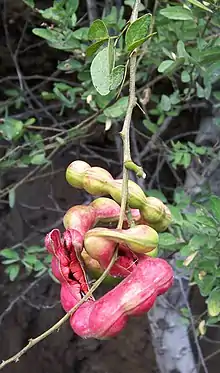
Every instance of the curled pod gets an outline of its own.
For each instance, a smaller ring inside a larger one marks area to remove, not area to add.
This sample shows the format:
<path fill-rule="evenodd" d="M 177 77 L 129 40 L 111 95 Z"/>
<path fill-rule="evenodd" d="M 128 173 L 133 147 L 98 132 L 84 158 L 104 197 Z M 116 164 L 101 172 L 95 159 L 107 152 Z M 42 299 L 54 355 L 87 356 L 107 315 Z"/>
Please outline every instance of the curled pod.
<path fill-rule="evenodd" d="M 83 189 L 83 178 L 86 170 L 87 170 L 92 167 L 87 163 L 83 161 L 79 160 L 73 162 L 67 167 L 66 174 L 66 179 L 69 184 L 74 187 L 79 189 Z"/>
<path fill-rule="evenodd" d="M 69 209 L 65 215 L 64 214 L 63 222 L 65 229 L 72 229 L 76 230 L 83 236 L 87 231 L 93 227 L 96 221 L 96 210 L 91 206 L 78 205 Z"/>
<path fill-rule="evenodd" d="M 146 197 L 144 192 L 143 191 L 136 183 L 129 179 L 128 184 L 128 204 L 130 208 L 139 209 L 141 209 L 143 205 L 144 205 L 146 201 Z M 109 193 L 112 197 L 117 203 L 121 204 L 122 192 L 122 181 L 121 179 L 119 180 L 114 180 L 109 187 Z"/>
<path fill-rule="evenodd" d="M 109 194 L 108 189 L 108 185 L 114 180 L 111 174 L 106 170 L 102 168 L 98 167 L 92 167 L 85 172 L 83 180 L 83 187 L 86 191 L 92 195 L 95 195 L 104 196 Z"/>
<path fill-rule="evenodd" d="M 139 225 L 126 230 L 120 229 L 94 228 L 87 232 L 84 238 L 84 246 L 89 255 L 98 260 L 107 253 L 111 258 L 114 248 L 114 244 L 112 247 L 112 243 L 118 243 L 126 245 L 127 248 L 136 253 L 143 254 L 150 252 L 156 249 L 158 245 L 159 239 L 157 232 L 152 228 L 148 226 L 144 225 Z M 99 239 L 103 238 L 103 242 Z"/>
<path fill-rule="evenodd" d="M 164 209 L 165 213 L 163 217 L 159 222 L 152 224 L 152 227 L 158 232 L 162 232 L 166 230 L 170 224 L 172 220 L 172 216 L 170 211 L 168 207 L 165 204 Z"/>
<path fill-rule="evenodd" d="M 157 223 L 161 221 L 165 216 L 165 206 L 163 202 L 157 198 L 153 197 L 147 197 L 146 200 L 145 204 L 142 206 L 141 210 L 141 214 L 145 221 L 151 225 L 153 223 Z"/>

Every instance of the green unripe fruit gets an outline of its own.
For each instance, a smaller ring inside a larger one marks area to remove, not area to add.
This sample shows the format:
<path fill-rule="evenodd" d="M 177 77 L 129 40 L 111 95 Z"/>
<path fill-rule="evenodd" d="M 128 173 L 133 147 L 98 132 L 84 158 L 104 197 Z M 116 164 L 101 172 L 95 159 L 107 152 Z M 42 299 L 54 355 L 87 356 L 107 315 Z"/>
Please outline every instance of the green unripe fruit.
<path fill-rule="evenodd" d="M 129 179 L 128 184 L 128 204 L 130 208 L 132 208 L 141 209 L 144 204 L 145 204 L 146 198 L 145 194 L 142 190 L 136 183 Z M 114 180 L 109 187 L 109 192 L 113 199 L 120 204 L 121 204 L 122 192 L 122 180 Z"/>
<path fill-rule="evenodd" d="M 83 189 L 83 179 L 86 169 L 87 171 L 90 167 L 91 168 L 89 164 L 83 161 L 78 160 L 73 162 L 67 167 L 66 174 L 66 179 L 69 184 L 74 187 L 79 189 Z"/>
<path fill-rule="evenodd" d="M 165 204 L 164 206 L 164 216 L 161 221 L 160 221 L 156 223 L 152 224 L 152 227 L 158 232 L 162 232 L 166 230 L 170 224 L 172 220 L 172 218 L 171 213 L 169 209 Z"/>
<path fill-rule="evenodd" d="M 92 195 L 95 195 L 104 196 L 108 194 L 108 185 L 114 180 L 110 173 L 106 170 L 102 168 L 98 167 L 93 167 L 89 169 L 85 172 L 85 173 L 83 181 L 83 187 L 86 191 Z"/>
<path fill-rule="evenodd" d="M 162 201 L 157 198 L 153 197 L 148 197 L 147 196 L 145 205 L 142 207 L 141 212 L 142 217 L 147 221 L 150 225 L 161 221 L 165 215 L 165 206 Z"/>

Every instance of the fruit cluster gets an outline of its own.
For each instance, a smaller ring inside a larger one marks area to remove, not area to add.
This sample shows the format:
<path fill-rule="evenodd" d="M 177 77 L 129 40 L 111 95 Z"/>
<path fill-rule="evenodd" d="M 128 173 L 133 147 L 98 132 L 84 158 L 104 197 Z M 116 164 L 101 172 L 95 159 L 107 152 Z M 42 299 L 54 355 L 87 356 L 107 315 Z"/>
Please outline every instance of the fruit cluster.
<path fill-rule="evenodd" d="M 124 328 L 129 315 L 138 315 L 148 311 L 152 307 L 157 296 L 168 290 L 173 283 L 173 270 L 165 260 L 157 258 L 158 235 L 157 231 L 166 230 L 171 218 L 170 213 L 166 206 L 158 199 L 146 196 L 139 186 L 129 180 L 129 191 L 128 204 L 133 225 L 129 226 L 130 222 L 125 215 L 122 229 L 112 228 L 118 221 L 120 213 L 121 189 L 122 180 L 114 180 L 109 172 L 99 167 L 91 167 L 84 161 L 75 161 L 67 168 L 66 177 L 68 182 L 76 188 L 84 189 L 95 196 L 101 196 L 88 205 L 75 206 L 69 209 L 65 215 L 63 221 L 65 230 L 63 237 L 56 228 L 46 236 L 45 243 L 48 250 L 52 255 L 52 269 L 54 276 L 61 282 L 61 304 L 67 312 L 80 301 L 83 295 L 89 291 L 88 274 L 96 278 L 108 267 L 117 246 L 118 256 L 108 275 L 107 280 L 112 280 L 116 285 L 112 290 L 96 301 L 92 296 L 77 309 L 70 319 L 71 326 L 78 335 L 84 338 L 91 337 L 101 339 L 114 336 Z M 103 197 L 109 194 L 113 199 Z"/>
<path fill-rule="evenodd" d="M 97 196 L 103 196 L 110 195 L 117 203 L 121 204 L 122 192 L 122 179 L 115 180 L 107 170 L 99 167 L 92 167 L 87 163 L 83 161 L 73 161 L 68 167 L 66 171 L 66 178 L 69 184 L 76 188 L 83 189 L 92 195 Z M 141 216 L 146 224 L 148 224 L 159 232 L 166 230 L 171 221 L 171 215 L 169 210 L 166 205 L 164 205 L 162 201 L 154 197 L 147 197 L 141 188 L 136 183 L 129 179 L 128 186 L 128 204 L 130 208 L 139 209 Z"/>

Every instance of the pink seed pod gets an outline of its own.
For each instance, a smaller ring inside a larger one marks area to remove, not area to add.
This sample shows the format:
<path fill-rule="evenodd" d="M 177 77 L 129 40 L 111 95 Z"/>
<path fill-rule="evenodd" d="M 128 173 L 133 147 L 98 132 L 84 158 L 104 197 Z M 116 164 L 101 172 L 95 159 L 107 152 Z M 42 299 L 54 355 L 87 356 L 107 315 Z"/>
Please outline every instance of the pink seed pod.
<path fill-rule="evenodd" d="M 157 297 L 165 292 L 172 286 L 173 280 L 173 273 L 172 269 L 168 263 L 162 259 L 146 257 L 140 260 L 138 264 L 131 274 L 112 290 L 96 301 L 90 300 L 86 302 L 71 316 L 70 323 L 74 332 L 83 338 L 89 338 L 104 339 L 112 337 L 118 334 L 126 325 L 129 316 L 137 316 L 149 311 L 152 307 Z M 72 296 L 69 289 L 63 284 L 63 290 L 62 303 L 67 312 L 75 303 L 75 298 L 71 301 Z M 68 310 L 69 304 L 71 306 Z"/>

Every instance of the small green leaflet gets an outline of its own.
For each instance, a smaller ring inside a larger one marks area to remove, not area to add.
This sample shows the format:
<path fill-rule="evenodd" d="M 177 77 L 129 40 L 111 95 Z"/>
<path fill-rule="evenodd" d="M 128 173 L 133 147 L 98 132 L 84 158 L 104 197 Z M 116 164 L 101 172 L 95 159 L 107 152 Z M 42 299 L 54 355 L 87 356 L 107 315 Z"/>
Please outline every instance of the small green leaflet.
<path fill-rule="evenodd" d="M 99 93 L 104 96 L 108 94 L 110 91 L 110 79 L 109 58 L 108 47 L 102 49 L 95 57 L 92 62 L 90 70 L 91 72 L 92 81 L 94 86 L 98 92 Z"/>
<path fill-rule="evenodd" d="M 220 313 L 220 288 L 217 288 L 213 289 L 207 301 L 208 305 L 208 311 L 210 316 L 214 317 L 219 315 Z"/>
<path fill-rule="evenodd" d="M 160 10 L 160 14 L 167 18 L 174 20 L 193 20 L 193 16 L 190 10 L 187 9 L 180 6 L 168 6 L 167 8 Z"/>
<path fill-rule="evenodd" d="M 109 38 L 105 38 L 105 39 L 100 40 L 95 43 L 94 43 L 87 48 L 86 53 L 87 57 L 89 57 L 93 55 L 108 39 Z"/>
<path fill-rule="evenodd" d="M 10 279 L 10 281 L 14 281 L 18 275 L 20 270 L 20 266 L 17 264 L 13 264 L 8 266 L 7 267 L 5 271 L 8 275 Z"/>
<path fill-rule="evenodd" d="M 172 65 L 174 61 L 172 60 L 166 60 L 162 61 L 158 68 L 158 72 L 163 73 Z"/>
<path fill-rule="evenodd" d="M 127 47 L 128 52 L 130 52 L 143 43 L 148 37 L 147 35 L 151 20 L 151 16 L 150 14 L 146 14 L 135 21 L 131 23 L 127 30 L 125 37 L 126 49 Z"/>
<path fill-rule="evenodd" d="M 121 97 L 120 99 L 116 101 L 116 103 L 109 107 L 104 110 L 104 113 L 106 117 L 111 118 L 118 118 L 124 115 L 127 109 L 128 103 L 128 97 Z"/>
<path fill-rule="evenodd" d="M 94 40 L 99 41 L 108 38 L 109 36 L 107 28 L 105 24 L 102 20 L 98 19 L 92 23 L 92 24 L 89 29 L 88 36 L 89 40 Z"/>
<path fill-rule="evenodd" d="M 123 65 L 119 65 L 113 69 L 110 76 L 110 90 L 112 90 L 117 89 L 117 88 L 122 82 L 124 75 L 125 70 L 125 66 Z"/>
<path fill-rule="evenodd" d="M 159 246 L 164 247 L 174 245 L 176 244 L 176 238 L 170 233 L 161 233 L 159 236 Z"/>
<path fill-rule="evenodd" d="M 3 124 L 0 124 L 0 136 L 2 133 L 3 138 L 4 138 L 9 141 L 18 139 L 22 134 L 24 125 L 22 121 L 14 119 L 14 118 L 7 117 L 6 119 L 5 117 Z"/>

